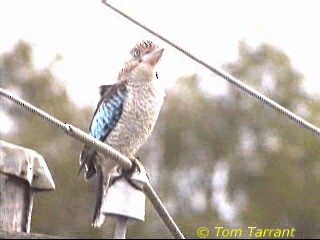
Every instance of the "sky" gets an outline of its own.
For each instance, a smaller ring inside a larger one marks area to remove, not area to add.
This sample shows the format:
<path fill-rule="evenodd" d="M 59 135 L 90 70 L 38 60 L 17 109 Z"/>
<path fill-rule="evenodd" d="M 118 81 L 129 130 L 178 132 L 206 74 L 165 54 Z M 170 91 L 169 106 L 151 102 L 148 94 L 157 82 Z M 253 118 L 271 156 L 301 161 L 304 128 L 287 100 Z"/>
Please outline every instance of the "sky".
<path fill-rule="evenodd" d="M 11 50 L 18 40 L 28 41 L 33 48 L 33 57 L 35 65 L 38 69 L 48 66 L 58 54 L 62 56 L 62 60 L 52 66 L 54 73 L 65 85 L 70 95 L 79 105 L 90 105 L 95 106 L 99 98 L 98 87 L 103 84 L 110 84 L 116 81 L 117 76 L 128 56 L 129 52 L 135 44 L 144 40 L 151 40 L 161 47 L 166 48 L 158 68 L 159 77 L 166 83 L 168 88 L 172 87 L 178 77 L 185 76 L 196 73 L 207 82 L 208 88 L 217 93 L 223 92 L 227 83 L 168 45 L 112 11 L 98 0 L 30 0 L 26 1 L 18 0 L 0 0 L 0 53 Z M 264 43 L 268 43 L 285 52 L 290 58 L 294 67 L 304 75 L 304 82 L 308 92 L 316 94 L 320 91 L 320 69 L 318 65 L 320 36 L 319 31 L 320 16 L 317 1 L 306 0 L 302 1 L 276 0 L 225 0 L 221 1 L 211 0 L 186 1 L 178 0 L 109 0 L 109 3 L 125 12 L 131 16 L 213 66 L 218 67 L 225 63 L 236 61 L 239 41 L 244 41 L 254 47 Z M 246 83 L 246 78 L 240 80 Z"/>

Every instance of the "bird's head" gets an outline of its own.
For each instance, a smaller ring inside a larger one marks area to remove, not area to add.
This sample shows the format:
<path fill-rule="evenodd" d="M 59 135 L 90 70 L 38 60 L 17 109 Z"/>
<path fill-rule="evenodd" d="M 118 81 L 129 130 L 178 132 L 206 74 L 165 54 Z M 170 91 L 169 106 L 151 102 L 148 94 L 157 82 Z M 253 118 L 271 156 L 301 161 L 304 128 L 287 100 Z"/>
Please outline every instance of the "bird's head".
<path fill-rule="evenodd" d="M 132 50 L 131 49 L 130 53 L 133 59 L 140 59 L 145 55 L 148 53 L 152 52 L 160 48 L 151 41 L 143 41 L 140 43 L 136 44 Z"/>
<path fill-rule="evenodd" d="M 132 59 L 126 63 L 125 67 L 123 68 L 118 77 L 118 81 L 127 80 L 137 81 L 142 82 L 146 82 L 151 81 L 158 78 L 157 74 L 155 70 L 155 67 L 159 61 L 163 53 L 164 49 L 161 49 L 155 45 L 151 41 L 143 42 L 136 45 L 130 52 Z"/>

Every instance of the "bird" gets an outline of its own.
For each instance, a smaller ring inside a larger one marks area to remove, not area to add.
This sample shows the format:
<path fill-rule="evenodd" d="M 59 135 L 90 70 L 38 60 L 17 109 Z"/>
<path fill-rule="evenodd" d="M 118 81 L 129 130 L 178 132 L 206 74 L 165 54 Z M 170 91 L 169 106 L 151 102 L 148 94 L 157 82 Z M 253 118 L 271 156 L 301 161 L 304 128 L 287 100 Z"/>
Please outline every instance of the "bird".
<path fill-rule="evenodd" d="M 136 44 L 130 52 L 131 56 L 119 74 L 116 83 L 109 85 L 104 85 L 100 86 L 100 100 L 93 115 L 90 125 L 88 133 L 95 138 L 107 144 L 128 157 L 134 163 L 133 166 L 137 167 L 137 159 L 135 156 L 137 152 L 147 140 L 153 130 L 157 120 L 166 95 L 164 84 L 158 79 L 158 75 L 155 69 L 163 54 L 164 49 L 157 46 L 151 41 L 143 41 L 140 43 Z M 85 179 L 88 179 L 97 174 L 98 179 L 98 190 L 92 224 L 95 227 L 100 227 L 104 221 L 104 216 L 101 212 L 103 194 L 108 184 L 107 176 L 110 171 L 110 165 L 111 159 L 104 159 L 108 157 L 99 155 L 95 149 L 85 144 L 79 156 L 80 167 L 79 172 L 85 168 Z"/>

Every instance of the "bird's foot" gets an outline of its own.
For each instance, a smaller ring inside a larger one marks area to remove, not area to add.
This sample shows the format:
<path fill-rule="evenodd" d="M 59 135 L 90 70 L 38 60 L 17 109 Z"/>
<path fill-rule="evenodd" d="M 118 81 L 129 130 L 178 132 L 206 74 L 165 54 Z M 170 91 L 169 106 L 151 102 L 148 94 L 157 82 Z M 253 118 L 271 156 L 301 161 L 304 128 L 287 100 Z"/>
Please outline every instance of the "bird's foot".
<path fill-rule="evenodd" d="M 142 165 L 140 161 L 139 162 L 140 158 L 139 156 L 135 157 L 130 159 L 132 163 L 132 164 L 131 168 L 127 170 L 122 168 L 119 166 L 118 165 L 116 169 L 118 173 L 124 174 L 128 175 L 128 174 L 132 175 L 134 173 L 132 172 L 138 171 L 139 174 L 141 171 L 141 167 Z"/>
<path fill-rule="evenodd" d="M 138 171 L 138 173 L 140 173 L 142 168 L 142 165 L 140 161 L 139 162 L 140 158 L 138 155 L 137 157 L 136 157 L 132 159 L 130 159 L 132 163 L 132 166 L 130 171 L 133 173 L 133 172 Z"/>
<path fill-rule="evenodd" d="M 134 169 L 132 171 L 133 173 L 136 169 L 138 172 L 139 173 L 141 173 L 141 169 L 143 169 L 143 166 L 141 162 L 140 163 L 140 158 L 141 157 L 137 156 L 133 159 L 131 159 L 131 160 L 133 164 L 132 168 L 130 169 Z M 146 174 L 147 178 L 150 179 L 147 173 Z"/>
<path fill-rule="evenodd" d="M 139 161 L 140 159 L 140 157 L 136 157 L 131 159 L 130 159 L 132 163 L 132 167 L 128 170 L 118 167 L 117 168 L 117 172 L 121 174 L 120 175 L 113 178 L 112 178 L 110 186 L 112 185 L 121 178 L 124 177 L 131 186 L 138 190 L 142 190 L 141 187 L 137 186 L 131 179 L 133 173 L 136 171 L 139 173 L 141 172 L 142 166 L 141 162 Z"/>

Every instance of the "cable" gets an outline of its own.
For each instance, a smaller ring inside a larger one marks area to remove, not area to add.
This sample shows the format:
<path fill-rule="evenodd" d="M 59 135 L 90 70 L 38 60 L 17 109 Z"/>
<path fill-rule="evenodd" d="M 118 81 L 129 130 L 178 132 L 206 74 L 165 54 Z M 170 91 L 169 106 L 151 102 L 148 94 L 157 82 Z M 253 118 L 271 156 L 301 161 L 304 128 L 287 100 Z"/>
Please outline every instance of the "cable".
<path fill-rule="evenodd" d="M 8 92 L 1 88 L 0 89 L 0 94 L 5 97 L 9 99 L 30 112 L 31 112 L 39 116 L 45 120 L 49 122 L 59 128 L 63 131 L 65 132 L 68 131 L 68 130 L 64 123 L 55 118 L 43 111 L 37 108 L 20 98 L 16 97 L 12 95 Z"/>
<path fill-rule="evenodd" d="M 18 97 L 14 96 L 2 88 L 0 88 L 0 96 L 3 96 L 17 104 L 28 111 L 38 116 L 44 120 L 55 126 L 59 128 L 66 134 L 94 148 L 98 151 L 109 156 L 114 160 L 123 168 L 127 169 L 131 169 L 132 165 L 131 160 L 122 154 L 106 144 L 96 139 L 79 129 L 75 127 L 70 124 L 64 123 L 45 112 L 29 103 Z M 153 205 L 158 214 L 170 231 L 175 238 L 179 238 L 183 239 L 184 237 L 179 229 L 168 212 L 155 191 L 154 191 L 152 187 L 149 183 L 144 186 L 144 192 Z"/>
<path fill-rule="evenodd" d="M 144 186 L 144 192 L 148 197 L 148 198 L 166 226 L 174 237 L 177 239 L 184 239 L 184 235 L 183 235 L 174 221 L 159 198 L 154 190 L 150 184 L 151 183 L 149 183 Z"/>
<path fill-rule="evenodd" d="M 104 4 L 116 12 L 135 24 L 152 34 L 173 47 L 187 56 L 193 60 L 211 71 L 221 77 L 250 95 L 254 97 L 268 106 L 276 110 L 285 116 L 299 125 L 309 130 L 314 133 L 320 135 L 320 129 L 292 112 L 266 96 L 232 76 L 221 69 L 219 69 L 208 64 L 172 42 L 166 38 L 154 31 L 149 28 L 143 24 L 137 21 L 123 12 L 109 4 L 106 0 L 102 0 L 103 5 Z"/>

